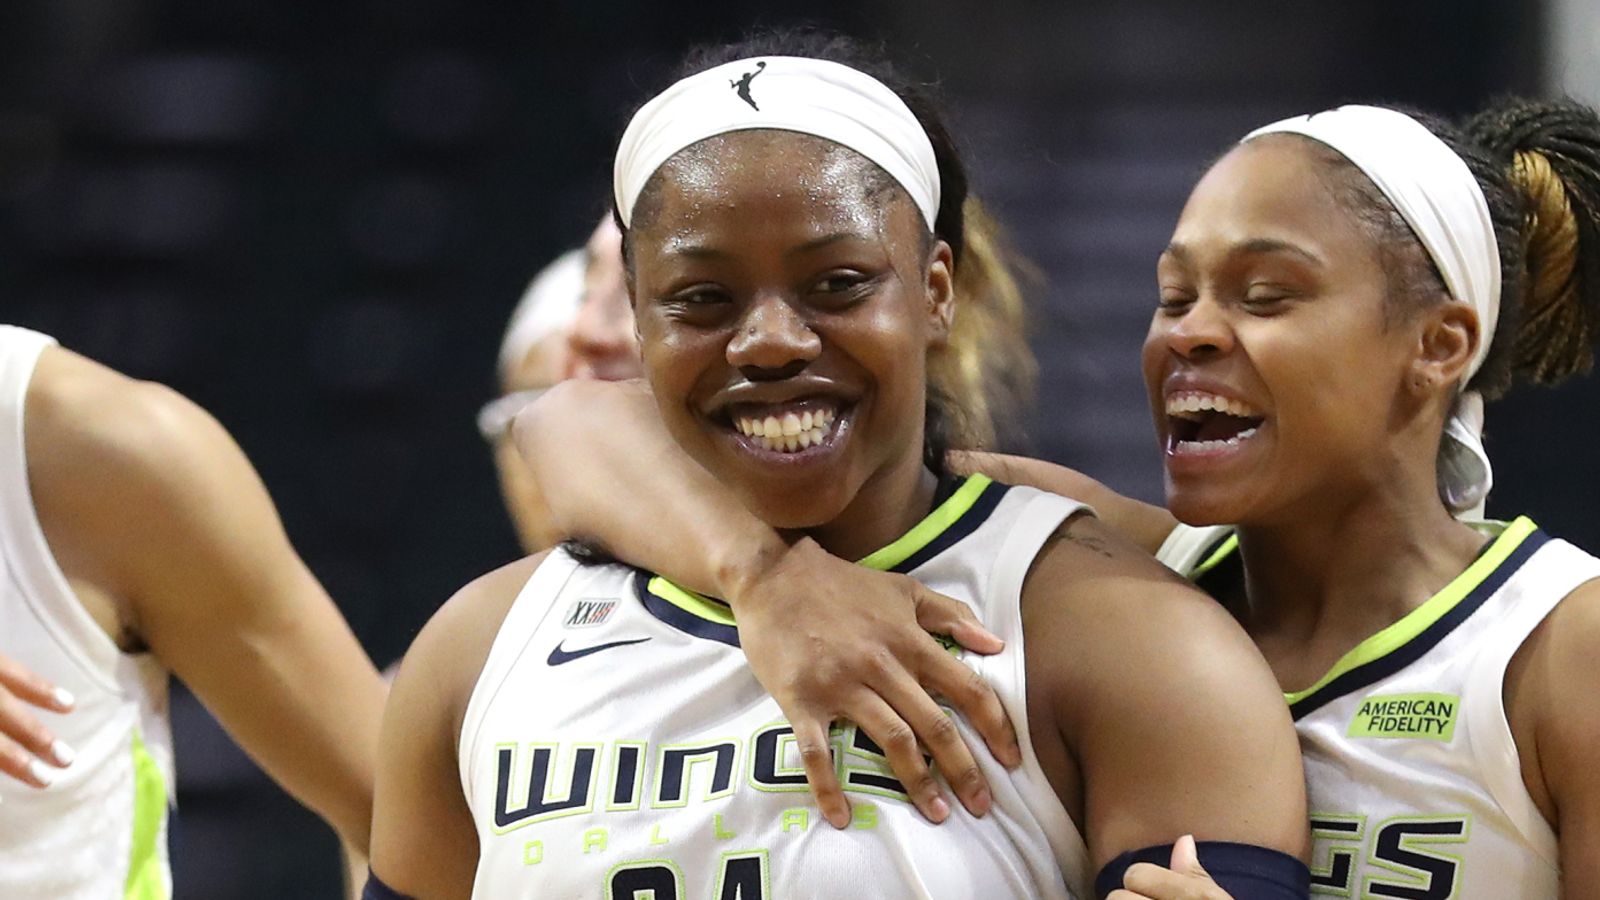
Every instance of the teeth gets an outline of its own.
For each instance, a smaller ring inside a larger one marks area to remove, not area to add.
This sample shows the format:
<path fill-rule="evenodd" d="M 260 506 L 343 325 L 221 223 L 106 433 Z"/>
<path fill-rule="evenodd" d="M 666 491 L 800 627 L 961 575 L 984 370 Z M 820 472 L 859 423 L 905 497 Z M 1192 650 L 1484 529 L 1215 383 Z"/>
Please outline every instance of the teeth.
<path fill-rule="evenodd" d="M 1184 416 L 1209 411 L 1216 411 L 1237 417 L 1248 418 L 1256 417 L 1260 414 L 1252 407 L 1243 401 L 1215 395 L 1192 392 L 1184 392 L 1169 396 L 1166 405 L 1167 415 Z"/>
<path fill-rule="evenodd" d="M 770 415 L 763 418 L 736 418 L 733 424 L 740 433 L 752 439 L 754 444 L 770 451 L 793 453 L 824 443 L 837 417 L 837 413 L 830 408 L 785 413 L 781 416 Z"/>
<path fill-rule="evenodd" d="M 1255 434 L 1259 428 L 1251 427 L 1226 440 L 1196 441 L 1178 441 L 1175 448 L 1184 453 L 1202 453 L 1219 451 L 1235 447 Z"/>

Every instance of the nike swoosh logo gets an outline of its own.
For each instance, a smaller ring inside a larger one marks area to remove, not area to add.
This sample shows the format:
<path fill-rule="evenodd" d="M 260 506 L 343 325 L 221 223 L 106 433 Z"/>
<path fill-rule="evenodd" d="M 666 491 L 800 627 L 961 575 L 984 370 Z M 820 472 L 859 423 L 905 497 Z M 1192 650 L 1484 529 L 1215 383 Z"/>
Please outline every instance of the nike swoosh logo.
<path fill-rule="evenodd" d="M 551 651 L 547 661 L 549 666 L 558 666 L 601 651 L 627 645 L 642 643 L 651 639 L 649 636 L 643 638 L 611 642 L 577 650 L 569 651 L 563 649 L 564 641 Z"/>

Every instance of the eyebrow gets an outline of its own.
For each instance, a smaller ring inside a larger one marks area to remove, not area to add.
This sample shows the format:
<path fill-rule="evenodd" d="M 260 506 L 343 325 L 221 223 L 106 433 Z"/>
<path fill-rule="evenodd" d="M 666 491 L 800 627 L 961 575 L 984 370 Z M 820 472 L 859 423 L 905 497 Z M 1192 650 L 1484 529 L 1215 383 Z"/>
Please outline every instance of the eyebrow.
<path fill-rule="evenodd" d="M 1325 266 L 1324 260 L 1315 254 L 1297 245 L 1281 240 L 1266 238 L 1255 238 L 1232 245 L 1228 249 L 1230 253 L 1258 254 L 1285 253 L 1295 256 L 1318 267 Z M 1186 264 L 1192 262 L 1192 257 L 1186 245 L 1179 242 L 1171 242 L 1161 254 Z"/>
<path fill-rule="evenodd" d="M 667 255 L 700 259 L 725 259 L 733 255 L 727 251 L 710 246 L 687 242 L 673 246 L 669 245 L 664 251 Z M 785 256 L 791 257 L 815 251 L 830 245 L 845 241 L 862 239 L 862 235 L 852 232 L 833 232 L 807 241 L 785 252 Z"/>

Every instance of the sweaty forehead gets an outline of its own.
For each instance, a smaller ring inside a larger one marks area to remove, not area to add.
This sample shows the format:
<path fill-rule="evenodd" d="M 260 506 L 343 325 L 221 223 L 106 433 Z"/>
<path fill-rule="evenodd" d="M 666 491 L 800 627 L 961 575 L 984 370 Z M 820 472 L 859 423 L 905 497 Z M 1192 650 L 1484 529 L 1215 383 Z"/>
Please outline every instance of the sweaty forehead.
<path fill-rule="evenodd" d="M 767 129 L 735 132 L 705 139 L 675 154 L 650 178 L 635 208 L 633 226 L 636 232 L 668 219 L 679 225 L 727 211 L 759 205 L 832 221 L 836 224 L 878 231 L 889 207 L 897 197 L 910 205 L 910 198 L 878 166 L 852 150 L 822 138 L 799 133 Z"/>
<path fill-rule="evenodd" d="M 1283 233 L 1324 240 L 1353 236 L 1355 224 L 1330 185 L 1328 168 L 1308 142 L 1291 136 L 1265 136 L 1233 148 L 1208 170 L 1193 190 L 1180 218 L 1175 239 L 1183 242 L 1185 235 L 1204 234 L 1236 240 L 1278 236 Z"/>

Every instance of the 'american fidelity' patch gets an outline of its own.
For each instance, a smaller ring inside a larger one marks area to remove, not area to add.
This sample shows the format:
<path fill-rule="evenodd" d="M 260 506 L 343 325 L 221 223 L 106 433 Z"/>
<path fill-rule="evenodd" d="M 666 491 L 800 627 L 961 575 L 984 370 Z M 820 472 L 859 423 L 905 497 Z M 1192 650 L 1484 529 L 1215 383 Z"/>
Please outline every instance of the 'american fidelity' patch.
<path fill-rule="evenodd" d="M 594 598 L 585 598 L 574 601 L 566 614 L 563 624 L 565 628 L 580 628 L 596 626 L 602 624 L 609 619 L 617 604 L 616 599 Z"/>
<path fill-rule="evenodd" d="M 1447 742 L 1452 739 L 1460 704 L 1459 696 L 1433 693 L 1382 695 L 1369 696 L 1362 701 L 1351 721 L 1346 736 L 1358 738 L 1398 738 L 1423 739 Z"/>

